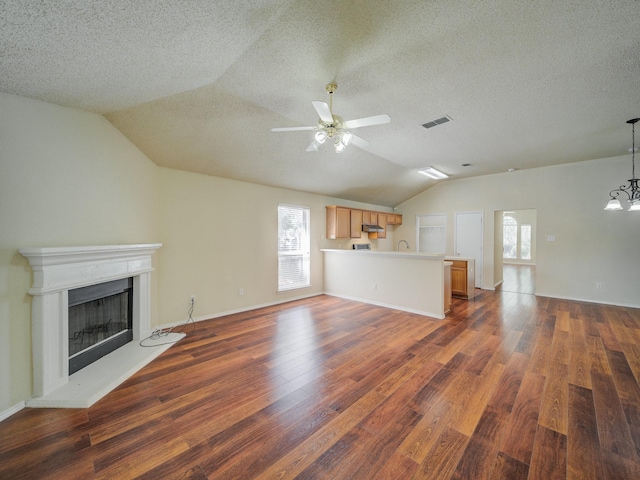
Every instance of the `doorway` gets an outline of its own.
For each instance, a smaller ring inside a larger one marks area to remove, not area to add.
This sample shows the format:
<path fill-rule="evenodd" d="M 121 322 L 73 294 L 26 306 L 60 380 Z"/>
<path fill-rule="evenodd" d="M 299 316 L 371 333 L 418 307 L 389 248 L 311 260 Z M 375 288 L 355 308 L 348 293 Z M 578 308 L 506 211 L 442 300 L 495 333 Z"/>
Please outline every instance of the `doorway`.
<path fill-rule="evenodd" d="M 505 210 L 496 215 L 496 223 L 501 222 L 500 227 L 496 229 L 496 242 L 502 244 L 502 282 L 496 290 L 529 294 L 535 294 L 536 278 L 536 243 L 537 209 L 524 209 L 522 210 Z"/>

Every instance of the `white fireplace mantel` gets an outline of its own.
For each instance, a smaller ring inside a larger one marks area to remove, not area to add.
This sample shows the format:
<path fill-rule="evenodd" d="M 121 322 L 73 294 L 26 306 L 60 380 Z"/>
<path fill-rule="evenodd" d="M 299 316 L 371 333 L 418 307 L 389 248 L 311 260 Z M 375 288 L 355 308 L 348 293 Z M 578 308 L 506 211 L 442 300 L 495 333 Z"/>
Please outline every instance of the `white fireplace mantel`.
<path fill-rule="evenodd" d="M 139 342 L 150 333 L 150 279 L 152 270 L 152 255 L 162 244 L 156 244 L 39 248 L 23 248 L 18 251 L 28 259 L 33 270 L 33 285 L 29 292 L 33 297 L 32 306 L 33 398 L 27 402 L 27 406 L 44 407 L 88 407 L 171 345 L 166 345 L 147 348 L 139 346 Z M 133 277 L 133 341 L 70 376 L 68 372 L 68 290 L 128 277 Z"/>

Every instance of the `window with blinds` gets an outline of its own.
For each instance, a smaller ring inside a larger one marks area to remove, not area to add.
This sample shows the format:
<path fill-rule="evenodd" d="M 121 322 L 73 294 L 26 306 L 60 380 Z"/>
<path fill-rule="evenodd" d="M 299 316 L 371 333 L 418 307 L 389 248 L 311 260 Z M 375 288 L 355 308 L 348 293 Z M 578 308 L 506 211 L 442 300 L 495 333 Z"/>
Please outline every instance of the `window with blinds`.
<path fill-rule="evenodd" d="M 281 204 L 278 207 L 278 292 L 310 286 L 310 209 L 305 207 Z"/>

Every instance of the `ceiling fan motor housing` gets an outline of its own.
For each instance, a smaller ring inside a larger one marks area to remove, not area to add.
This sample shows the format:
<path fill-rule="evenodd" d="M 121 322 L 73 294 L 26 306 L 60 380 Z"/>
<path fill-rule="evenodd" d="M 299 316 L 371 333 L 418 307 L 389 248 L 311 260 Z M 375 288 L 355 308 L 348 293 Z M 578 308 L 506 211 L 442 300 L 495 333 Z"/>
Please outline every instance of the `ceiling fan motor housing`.
<path fill-rule="evenodd" d="M 323 122 L 320 120 L 319 124 L 319 128 L 323 130 L 327 133 L 327 136 L 331 138 L 335 135 L 340 133 L 344 128 L 341 117 L 333 114 L 333 122 Z"/>

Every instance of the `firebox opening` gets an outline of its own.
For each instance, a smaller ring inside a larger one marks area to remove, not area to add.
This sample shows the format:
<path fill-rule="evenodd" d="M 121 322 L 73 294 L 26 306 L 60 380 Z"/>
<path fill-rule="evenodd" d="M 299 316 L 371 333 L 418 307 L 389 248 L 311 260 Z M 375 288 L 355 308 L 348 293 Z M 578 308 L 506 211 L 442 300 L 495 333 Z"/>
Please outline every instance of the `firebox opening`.
<path fill-rule="evenodd" d="M 69 308 L 68 312 L 69 324 L 69 375 L 74 373 L 127 343 L 133 340 L 132 318 L 133 314 L 133 278 L 126 278 L 90 286 L 69 290 L 68 295 Z"/>

